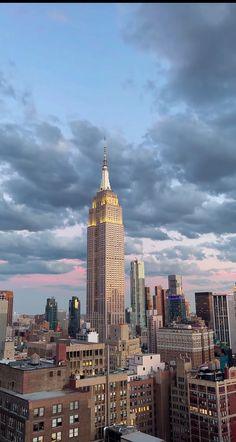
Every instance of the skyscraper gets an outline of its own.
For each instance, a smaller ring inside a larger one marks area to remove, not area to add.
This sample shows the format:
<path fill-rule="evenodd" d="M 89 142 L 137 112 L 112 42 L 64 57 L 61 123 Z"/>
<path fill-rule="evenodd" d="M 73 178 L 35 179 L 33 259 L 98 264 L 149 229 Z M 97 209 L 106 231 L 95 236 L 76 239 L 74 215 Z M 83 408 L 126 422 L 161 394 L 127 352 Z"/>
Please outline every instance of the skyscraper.
<path fill-rule="evenodd" d="M 145 294 L 145 287 L 144 266 L 144 262 L 136 260 L 131 262 L 130 279 L 131 304 L 132 310 L 135 315 L 135 326 L 141 328 L 146 327 L 146 317 Z"/>
<path fill-rule="evenodd" d="M 108 325 L 124 323 L 124 229 L 122 217 L 122 208 L 120 207 L 117 195 L 113 192 L 110 185 L 106 149 L 104 147 L 104 157 L 102 171 L 102 178 L 100 188 L 92 202 L 92 206 L 89 211 L 89 219 L 87 233 L 87 319 L 91 324 L 99 333 L 100 341 L 104 341 L 108 335 Z"/>
<path fill-rule="evenodd" d="M 76 334 L 79 332 L 80 328 L 80 301 L 77 296 L 73 296 L 71 300 L 69 300 L 69 318 L 68 333 L 72 338 L 76 338 Z"/>
<path fill-rule="evenodd" d="M 45 311 L 45 318 L 49 323 L 49 328 L 55 330 L 56 330 L 58 320 L 57 315 L 57 303 L 54 297 L 50 298 L 47 298 L 47 301 Z"/>
<path fill-rule="evenodd" d="M 212 292 L 196 292 L 195 295 L 196 312 L 197 316 L 202 318 L 205 322 L 207 326 L 208 327 L 213 328 L 214 321 L 213 300 L 213 296 Z"/>
<path fill-rule="evenodd" d="M 168 294 L 173 295 L 183 295 L 182 278 L 182 276 L 180 275 L 169 275 L 168 278 Z"/>
<path fill-rule="evenodd" d="M 216 339 L 230 347 L 235 354 L 236 350 L 236 294 L 221 294 L 213 293 L 214 325 L 214 330 Z"/>
<path fill-rule="evenodd" d="M 7 325 L 12 325 L 13 317 L 13 300 L 14 294 L 13 296 L 13 291 L 5 290 L 1 290 L 0 293 L 1 299 L 6 299 L 8 302 L 8 306 L 7 321 Z"/>
<path fill-rule="evenodd" d="M 167 323 L 170 324 L 174 321 L 176 321 L 181 322 L 186 320 L 186 312 L 185 299 L 183 296 L 179 295 L 168 295 L 167 298 L 166 302 L 167 312 Z"/>

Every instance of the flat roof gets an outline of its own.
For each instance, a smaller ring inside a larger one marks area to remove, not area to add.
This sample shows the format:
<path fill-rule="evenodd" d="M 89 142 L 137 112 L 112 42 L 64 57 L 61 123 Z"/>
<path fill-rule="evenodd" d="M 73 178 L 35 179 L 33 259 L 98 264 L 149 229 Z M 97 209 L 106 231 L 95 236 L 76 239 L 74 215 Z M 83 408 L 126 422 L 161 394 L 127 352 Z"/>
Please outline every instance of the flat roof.
<path fill-rule="evenodd" d="M 0 392 L 3 392 L 13 396 L 16 396 L 24 400 L 32 401 L 39 400 L 45 400 L 50 399 L 63 397 L 71 393 L 79 393 L 77 392 L 79 391 L 67 389 L 69 390 L 48 391 L 41 391 L 32 393 L 22 394 L 11 391 L 7 389 L 1 388 L 0 387 Z"/>
<path fill-rule="evenodd" d="M 32 364 L 31 359 L 20 359 L 18 360 L 2 360 L 1 359 L 0 364 L 8 365 L 16 369 L 22 370 L 25 371 L 25 370 L 30 371 L 45 368 L 57 368 L 57 367 L 54 362 L 54 360 L 52 360 L 40 359 L 40 360 L 39 364 Z M 58 367 L 58 368 L 62 368 L 60 367 L 62 366 Z"/>
<path fill-rule="evenodd" d="M 121 436 L 121 441 L 136 442 L 165 442 L 164 440 L 147 434 L 139 431 L 135 431 L 133 432 L 125 435 L 125 434 Z"/>

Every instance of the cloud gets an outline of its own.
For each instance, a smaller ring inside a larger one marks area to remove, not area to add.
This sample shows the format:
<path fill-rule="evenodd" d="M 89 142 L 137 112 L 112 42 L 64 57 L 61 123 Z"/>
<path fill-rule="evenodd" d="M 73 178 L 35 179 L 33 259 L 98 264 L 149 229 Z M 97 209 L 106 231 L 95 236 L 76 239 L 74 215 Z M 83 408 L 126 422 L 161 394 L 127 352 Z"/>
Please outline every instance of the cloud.
<path fill-rule="evenodd" d="M 216 106 L 225 106 L 232 103 L 232 96 L 236 91 L 236 80 L 235 76 L 236 60 L 234 45 L 236 34 L 236 5 L 227 3 L 221 4 L 171 4 L 151 3 L 142 4 L 128 16 L 123 29 L 125 41 L 131 43 L 144 51 L 154 55 L 165 67 L 166 83 L 164 87 L 159 90 L 156 99 L 167 103 L 184 102 L 188 105 L 203 109 L 212 109 Z"/>

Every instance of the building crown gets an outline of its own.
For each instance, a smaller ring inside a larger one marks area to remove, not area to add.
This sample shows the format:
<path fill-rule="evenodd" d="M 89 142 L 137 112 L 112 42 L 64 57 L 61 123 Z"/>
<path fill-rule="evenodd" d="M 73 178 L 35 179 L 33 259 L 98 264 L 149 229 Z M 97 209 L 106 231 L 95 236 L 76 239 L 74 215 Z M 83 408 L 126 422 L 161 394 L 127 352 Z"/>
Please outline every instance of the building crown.
<path fill-rule="evenodd" d="M 111 190 L 111 186 L 109 180 L 109 174 L 107 158 L 107 147 L 105 144 L 104 149 L 104 154 L 102 172 L 102 178 L 100 188 L 101 192 L 103 190 Z"/>

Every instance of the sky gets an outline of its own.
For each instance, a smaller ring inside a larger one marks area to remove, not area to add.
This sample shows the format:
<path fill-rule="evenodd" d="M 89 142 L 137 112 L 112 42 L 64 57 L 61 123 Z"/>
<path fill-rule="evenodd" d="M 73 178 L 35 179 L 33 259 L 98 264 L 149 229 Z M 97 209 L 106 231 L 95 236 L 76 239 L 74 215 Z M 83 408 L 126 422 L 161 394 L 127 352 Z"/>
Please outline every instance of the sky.
<path fill-rule="evenodd" d="M 44 313 L 46 297 L 56 296 L 59 309 L 67 309 L 70 296 L 79 296 L 84 313 L 86 300 L 86 230 L 89 206 L 100 185 L 104 135 L 107 141 L 111 187 L 118 196 L 123 210 L 125 234 L 126 305 L 129 305 L 129 273 L 131 260 L 136 258 L 144 260 L 147 287 L 161 284 L 166 288 L 168 274 L 182 274 L 185 294 L 194 310 L 194 291 L 232 292 L 236 276 L 236 150 L 235 146 L 236 124 L 236 4 L 193 4 L 107 4 L 4 4 L 0 6 L 0 285 L 1 289 L 15 290 L 14 310 L 18 313 Z"/>

